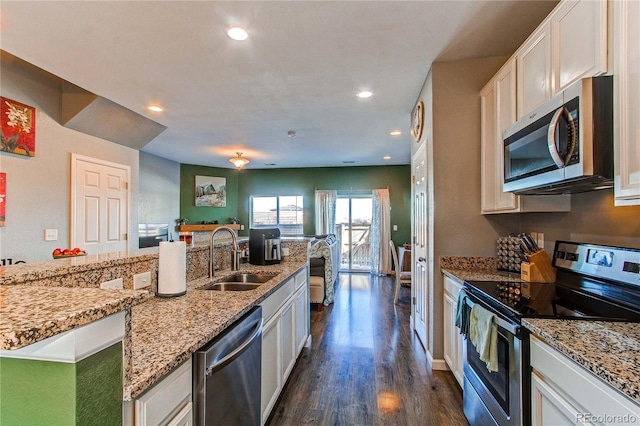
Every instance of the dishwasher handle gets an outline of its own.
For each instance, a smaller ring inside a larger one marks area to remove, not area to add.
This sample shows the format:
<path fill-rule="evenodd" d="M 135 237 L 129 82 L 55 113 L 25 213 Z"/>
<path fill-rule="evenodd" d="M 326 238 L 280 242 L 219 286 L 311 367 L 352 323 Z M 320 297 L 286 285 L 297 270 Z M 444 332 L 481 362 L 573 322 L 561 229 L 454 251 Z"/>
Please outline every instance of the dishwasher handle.
<path fill-rule="evenodd" d="M 263 330 L 264 319 L 262 317 L 256 324 L 255 329 L 248 338 L 235 349 L 230 353 L 223 358 L 214 362 L 206 368 L 206 376 L 210 376 L 225 365 L 238 357 L 258 338 L 260 338 Z"/>

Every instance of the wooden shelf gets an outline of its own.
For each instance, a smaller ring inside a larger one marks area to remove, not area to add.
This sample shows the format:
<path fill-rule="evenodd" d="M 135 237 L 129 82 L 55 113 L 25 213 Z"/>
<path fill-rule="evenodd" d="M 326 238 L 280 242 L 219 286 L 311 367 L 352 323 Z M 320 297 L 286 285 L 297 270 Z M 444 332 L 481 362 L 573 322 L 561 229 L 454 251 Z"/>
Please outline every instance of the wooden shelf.
<path fill-rule="evenodd" d="M 236 231 L 240 230 L 240 224 L 192 224 L 190 225 L 180 225 L 176 226 L 176 231 L 181 232 L 189 232 L 208 231 L 212 231 L 222 226 L 226 226 Z"/>

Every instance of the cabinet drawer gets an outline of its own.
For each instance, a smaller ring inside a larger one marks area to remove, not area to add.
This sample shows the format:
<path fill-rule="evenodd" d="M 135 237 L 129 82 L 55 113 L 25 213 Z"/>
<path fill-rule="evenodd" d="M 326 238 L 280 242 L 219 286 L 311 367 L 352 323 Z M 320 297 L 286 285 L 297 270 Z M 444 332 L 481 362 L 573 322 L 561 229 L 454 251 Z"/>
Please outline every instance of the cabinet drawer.
<path fill-rule="evenodd" d="M 190 359 L 174 371 L 155 385 L 139 398 L 135 402 L 135 425 L 159 425 L 165 423 L 192 401 L 192 362 Z"/>
<path fill-rule="evenodd" d="M 290 278 L 277 290 L 271 295 L 261 303 L 262 309 L 262 316 L 265 321 L 268 321 L 280 308 L 284 304 L 287 299 L 293 295 L 294 291 L 294 279 Z"/>
<path fill-rule="evenodd" d="M 459 292 L 462 288 L 462 284 L 457 282 L 457 281 L 445 275 L 444 280 L 444 290 L 455 298 L 457 298 Z"/>
<path fill-rule="evenodd" d="M 295 274 L 294 281 L 295 279 L 295 290 L 299 289 L 301 285 L 305 284 L 307 280 L 307 270 L 305 267 L 304 269 Z"/>
<path fill-rule="evenodd" d="M 531 367 L 542 376 L 543 380 L 582 414 L 597 416 L 638 416 L 640 406 L 616 389 L 562 354 L 539 339 L 531 336 Z"/>

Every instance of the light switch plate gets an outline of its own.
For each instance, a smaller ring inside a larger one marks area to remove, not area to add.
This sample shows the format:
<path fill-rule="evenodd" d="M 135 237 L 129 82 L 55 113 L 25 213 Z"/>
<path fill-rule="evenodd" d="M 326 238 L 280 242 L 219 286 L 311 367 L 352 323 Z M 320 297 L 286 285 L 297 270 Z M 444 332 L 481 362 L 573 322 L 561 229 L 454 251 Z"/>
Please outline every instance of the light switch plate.
<path fill-rule="evenodd" d="M 58 229 L 45 229 L 45 235 L 44 237 L 45 241 L 54 241 L 58 240 Z"/>
<path fill-rule="evenodd" d="M 133 286 L 134 290 L 141 289 L 151 286 L 151 273 L 152 272 L 148 271 L 143 273 L 137 274 L 135 274 L 133 278 Z"/>
<path fill-rule="evenodd" d="M 398 229 L 398 227 L 395 223 L 393 226 L 393 231 L 397 231 Z"/>
<path fill-rule="evenodd" d="M 100 288 L 103 289 L 123 289 L 123 280 L 122 278 L 118 278 L 116 279 L 101 283 Z"/>

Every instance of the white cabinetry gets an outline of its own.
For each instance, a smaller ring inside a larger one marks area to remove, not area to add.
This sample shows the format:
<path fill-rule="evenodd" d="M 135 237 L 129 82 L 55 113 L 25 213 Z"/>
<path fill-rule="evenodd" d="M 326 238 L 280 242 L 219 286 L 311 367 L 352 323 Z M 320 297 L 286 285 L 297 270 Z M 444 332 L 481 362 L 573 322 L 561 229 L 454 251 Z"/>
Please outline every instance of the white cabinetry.
<path fill-rule="evenodd" d="M 561 195 L 551 196 L 518 196 L 502 190 L 504 152 L 502 134 L 505 128 L 515 122 L 516 116 L 516 60 L 512 58 L 497 73 L 480 92 L 481 98 L 481 208 L 482 214 L 533 212 L 570 211 L 570 196 Z"/>
<path fill-rule="evenodd" d="M 621 0 L 612 2 L 613 12 L 613 28 L 614 84 L 614 126 L 615 206 L 632 205 L 640 205 L 640 127 L 638 123 L 640 114 L 640 2 L 632 0 Z"/>
<path fill-rule="evenodd" d="M 518 118 L 522 117 L 550 98 L 552 93 L 551 62 L 551 36 L 550 25 L 547 20 L 527 39 L 516 54 L 517 70 L 517 94 Z"/>
<path fill-rule="evenodd" d="M 191 358 L 148 390 L 134 402 L 134 425 L 138 426 L 149 425 L 193 425 L 192 404 L 192 361 Z"/>
<path fill-rule="evenodd" d="M 308 285 L 307 276 L 309 271 L 305 268 L 287 281 L 261 304 L 265 325 L 263 329 L 262 344 L 261 408 L 262 416 L 262 425 L 266 422 L 295 364 L 297 358 L 308 337 Z"/>
<path fill-rule="evenodd" d="M 533 335 L 531 341 L 531 424 L 535 426 L 569 424 L 635 424 L 640 418 L 640 406 L 625 395 Z"/>
<path fill-rule="evenodd" d="M 607 72 L 607 0 L 565 0 L 560 2 L 547 18 L 523 44 L 515 55 L 517 63 L 517 92 L 518 118 L 523 117 L 544 102 L 580 78 L 599 75 Z"/>
<path fill-rule="evenodd" d="M 444 278 L 444 338 L 444 358 L 459 384 L 462 388 L 464 379 L 463 364 L 466 351 L 464 337 L 459 333 L 460 329 L 455 326 L 455 321 L 457 310 L 457 303 L 458 295 L 462 285 L 445 275 Z"/>
<path fill-rule="evenodd" d="M 552 60 L 553 90 L 554 94 L 562 90 L 572 83 L 583 77 L 596 76 L 607 72 L 607 0 L 571 0 L 562 2 L 556 8 L 551 15 Z"/>

